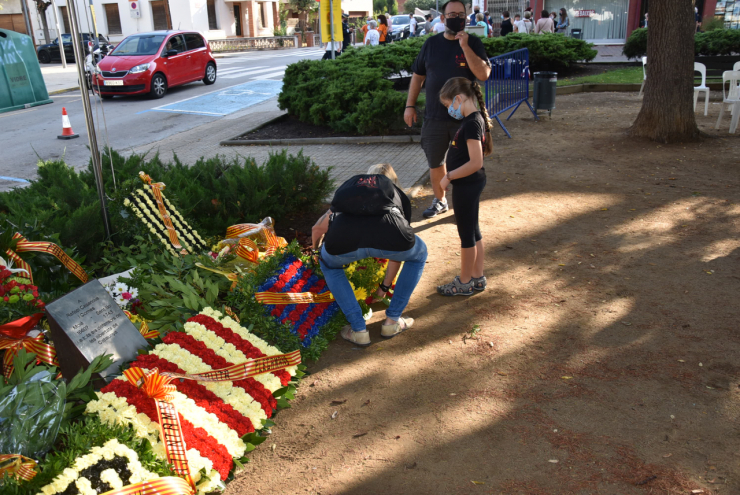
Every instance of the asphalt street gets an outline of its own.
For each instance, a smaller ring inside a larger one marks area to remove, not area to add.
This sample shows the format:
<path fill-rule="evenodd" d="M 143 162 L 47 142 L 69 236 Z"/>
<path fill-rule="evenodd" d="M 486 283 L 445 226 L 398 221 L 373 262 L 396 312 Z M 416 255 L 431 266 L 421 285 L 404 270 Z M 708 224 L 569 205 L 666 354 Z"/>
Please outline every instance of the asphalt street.
<path fill-rule="evenodd" d="M 251 52 L 217 59 L 217 82 L 210 86 L 197 82 L 170 89 L 163 99 L 153 100 L 144 96 L 120 97 L 103 101 L 99 98 L 90 96 L 100 145 L 105 145 L 107 140 L 112 148 L 120 151 L 151 143 L 245 110 L 252 106 L 274 99 L 280 91 L 286 66 L 302 59 L 320 59 L 324 52 L 316 47 L 288 50 Z M 35 177 L 38 161 L 62 158 L 69 164 L 77 168 L 86 167 L 90 158 L 80 90 L 51 96 L 54 103 L 14 112 L 0 114 L 0 145 L 4 158 L 0 163 L 0 181 L 4 189 L 21 183 L 12 179 L 31 179 Z M 60 140 L 56 138 L 62 129 L 62 107 L 66 108 L 73 130 L 81 136 L 72 140 Z M 239 132 L 235 121 L 235 135 Z"/>

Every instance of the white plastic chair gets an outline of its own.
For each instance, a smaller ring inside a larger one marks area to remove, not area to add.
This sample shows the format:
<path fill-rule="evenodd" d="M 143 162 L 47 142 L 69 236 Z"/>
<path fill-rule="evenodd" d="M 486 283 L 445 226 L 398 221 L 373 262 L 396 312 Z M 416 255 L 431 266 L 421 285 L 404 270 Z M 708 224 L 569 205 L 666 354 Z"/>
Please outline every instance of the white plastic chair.
<path fill-rule="evenodd" d="M 709 89 L 706 85 L 706 67 L 704 64 L 695 62 L 694 65 L 694 72 L 699 72 L 701 75 L 701 84 L 694 87 L 694 112 L 696 109 L 698 98 L 700 92 L 705 92 L 705 107 L 704 116 L 708 116 L 709 93 Z"/>
<path fill-rule="evenodd" d="M 644 56 L 642 57 L 643 75 L 644 75 L 642 84 L 639 92 L 638 97 L 642 96 L 643 91 L 646 81 L 647 77 L 646 70 L 647 58 L 648 57 Z"/>
<path fill-rule="evenodd" d="M 737 128 L 740 117 L 740 95 L 737 90 L 738 84 L 740 84 L 740 71 L 727 71 L 723 73 L 723 102 L 720 109 L 719 117 L 715 126 L 715 129 L 719 129 L 721 121 L 724 115 L 725 109 L 725 104 L 732 104 L 732 118 L 729 133 L 734 134 Z M 729 92 L 726 90 L 728 81 L 729 83 Z"/>

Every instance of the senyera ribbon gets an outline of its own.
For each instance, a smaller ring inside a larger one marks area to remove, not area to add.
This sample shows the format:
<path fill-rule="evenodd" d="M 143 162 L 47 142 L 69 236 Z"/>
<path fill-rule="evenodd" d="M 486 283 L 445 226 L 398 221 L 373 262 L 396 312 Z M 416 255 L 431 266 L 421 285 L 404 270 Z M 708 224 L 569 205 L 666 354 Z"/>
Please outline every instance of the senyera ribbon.
<path fill-rule="evenodd" d="M 19 454 L 2 454 L 0 457 L 0 479 L 7 475 L 12 476 L 26 481 L 30 481 L 37 474 L 35 470 L 36 464 L 34 460 Z"/>
<path fill-rule="evenodd" d="M 88 282 L 88 276 L 82 267 L 71 258 L 57 245 L 51 242 L 33 241 L 29 241 L 19 233 L 15 233 L 11 241 L 17 241 L 14 249 L 7 249 L 6 253 L 15 263 L 19 267 L 27 271 L 29 279 L 33 282 L 32 272 L 29 264 L 22 259 L 17 253 L 28 252 L 38 252 L 51 254 L 57 258 L 64 266 L 84 283 Z"/>
<path fill-rule="evenodd" d="M 164 204 L 162 192 L 165 188 L 165 184 L 163 183 L 154 182 L 150 176 L 142 171 L 140 171 L 139 176 L 142 181 L 151 186 L 153 195 L 157 204 L 159 212 L 168 234 L 171 243 L 175 249 L 180 250 L 180 254 L 188 254 L 187 250 L 183 248 L 177 236 L 177 233 L 173 225 L 169 214 Z"/>
<path fill-rule="evenodd" d="M 149 397 L 153 399 L 157 407 L 158 419 L 162 441 L 164 445 L 168 462 L 173 466 L 173 470 L 181 477 L 179 485 L 169 485 L 145 492 L 139 491 L 141 483 L 109 492 L 104 495 L 123 495 L 137 493 L 143 493 L 161 495 L 182 495 L 195 493 L 195 484 L 191 476 L 186 455 L 186 447 L 182 433 L 179 415 L 172 401 L 176 387 L 170 383 L 176 378 L 210 382 L 225 381 L 236 381 L 298 365 L 301 361 L 300 351 L 297 350 L 287 354 L 267 356 L 251 360 L 247 362 L 208 372 L 196 374 L 185 374 L 168 372 L 160 373 L 157 368 L 146 371 L 137 367 L 128 368 L 123 373 L 130 383 L 139 388 Z M 163 477 L 158 481 L 168 479 Z"/>
<path fill-rule="evenodd" d="M 161 335 L 157 330 L 153 330 L 149 329 L 148 324 L 142 319 L 140 326 L 139 331 L 144 338 L 149 339 L 153 339 L 157 338 Z M 123 310 L 124 314 L 128 317 L 128 319 L 133 321 L 134 315 L 127 310 Z"/>
<path fill-rule="evenodd" d="M 268 292 L 255 292 L 255 298 L 259 303 L 269 305 L 309 304 L 329 303 L 336 300 L 331 292 L 315 293 L 308 292 L 298 293 L 284 293 Z M 361 289 L 354 290 L 355 297 L 360 297 Z"/>
<path fill-rule="evenodd" d="M 11 376 L 13 369 L 13 360 L 19 349 L 23 349 L 36 355 L 39 360 L 47 364 L 54 366 L 59 366 L 56 356 L 56 351 L 54 347 L 43 342 L 43 334 L 40 334 L 35 337 L 29 337 L 25 334 L 37 324 L 43 315 L 43 313 L 37 313 L 37 314 L 19 319 L 4 325 L 0 326 L 0 350 L 5 350 L 3 358 L 4 375 L 7 379 Z"/>

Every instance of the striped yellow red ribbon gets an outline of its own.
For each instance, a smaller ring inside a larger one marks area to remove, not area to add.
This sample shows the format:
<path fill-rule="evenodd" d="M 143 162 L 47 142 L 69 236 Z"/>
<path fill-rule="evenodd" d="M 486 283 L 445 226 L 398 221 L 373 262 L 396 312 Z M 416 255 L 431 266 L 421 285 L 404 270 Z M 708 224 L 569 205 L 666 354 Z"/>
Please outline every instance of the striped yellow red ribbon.
<path fill-rule="evenodd" d="M 226 238 L 246 238 L 257 235 L 263 239 L 266 249 L 273 248 L 272 251 L 279 247 L 287 246 L 287 242 L 284 238 L 276 236 L 273 226 L 273 221 L 271 217 L 267 217 L 258 224 L 239 224 L 228 227 L 226 233 Z"/>
<path fill-rule="evenodd" d="M 238 281 L 238 277 L 236 273 L 232 273 L 219 270 L 207 267 L 201 263 L 197 262 L 195 265 L 201 268 L 224 276 L 232 282 L 230 290 L 233 290 L 236 286 Z"/>
<path fill-rule="evenodd" d="M 167 231 L 171 243 L 175 249 L 180 250 L 180 254 L 188 254 L 187 250 L 184 249 L 180 243 L 175 229 L 173 225 L 169 214 L 163 202 L 162 192 L 165 188 L 165 184 L 163 183 L 154 182 L 150 176 L 142 171 L 140 171 L 139 176 L 142 181 L 151 186 L 153 195 L 157 204 L 160 215 Z"/>
<path fill-rule="evenodd" d="M 239 242 L 236 249 L 236 254 L 237 256 L 253 263 L 259 263 L 259 249 L 256 243 L 248 238 L 244 237 L 239 239 Z"/>
<path fill-rule="evenodd" d="M 307 292 L 299 293 L 289 293 L 261 292 L 255 293 L 255 298 L 260 304 L 275 305 L 304 304 L 315 304 L 331 302 L 335 300 L 333 294 L 327 291 L 319 294 Z M 364 292 L 361 288 L 354 290 L 355 297 L 359 298 Z"/>
<path fill-rule="evenodd" d="M 35 470 L 37 464 L 34 460 L 19 454 L 2 454 L 0 457 L 0 479 L 7 475 L 8 476 L 12 476 L 29 482 L 37 474 Z"/>
<path fill-rule="evenodd" d="M 140 323 L 139 331 L 145 339 L 153 339 L 157 338 L 161 335 L 157 330 L 153 330 L 149 329 L 146 321 L 142 319 Z M 134 315 L 132 315 L 128 310 L 123 310 L 124 314 L 133 322 Z"/>
<path fill-rule="evenodd" d="M 12 238 L 13 241 L 17 241 L 15 245 L 15 250 L 7 249 L 6 253 L 15 263 L 19 267 L 27 271 L 29 279 L 33 282 L 32 272 L 29 264 L 22 259 L 17 253 L 28 252 L 39 252 L 51 254 L 57 258 L 64 266 L 84 283 L 88 282 L 88 276 L 82 267 L 71 258 L 57 245 L 51 242 L 33 241 L 29 241 L 18 232 Z"/>
<path fill-rule="evenodd" d="M 5 350 L 3 361 L 4 375 L 7 379 L 11 376 L 13 369 L 13 360 L 15 356 L 20 349 L 24 349 L 29 352 L 35 354 L 39 360 L 47 364 L 58 367 L 59 365 L 56 356 L 56 351 L 53 346 L 43 342 L 43 334 L 40 334 L 35 337 L 26 337 L 16 338 L 0 334 L 0 350 Z"/>
<path fill-rule="evenodd" d="M 187 481 L 179 477 L 169 476 L 150 481 L 142 482 L 126 486 L 103 493 L 102 495 L 190 495 L 195 493 L 195 489 L 189 485 Z"/>
<path fill-rule="evenodd" d="M 240 323 L 240 319 L 239 318 L 232 309 L 228 306 L 224 306 L 224 310 L 226 314 L 232 318 L 236 323 Z"/>

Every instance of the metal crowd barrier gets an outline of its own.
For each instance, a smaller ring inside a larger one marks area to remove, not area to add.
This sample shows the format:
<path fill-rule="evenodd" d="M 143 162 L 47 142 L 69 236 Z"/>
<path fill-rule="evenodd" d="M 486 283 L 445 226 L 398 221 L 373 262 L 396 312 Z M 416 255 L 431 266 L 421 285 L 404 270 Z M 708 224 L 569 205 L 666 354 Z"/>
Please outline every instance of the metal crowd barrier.
<path fill-rule="evenodd" d="M 490 58 L 492 69 L 491 74 L 485 85 L 486 106 L 490 117 L 495 118 L 508 137 L 512 137 L 499 117 L 503 113 L 513 108 L 506 120 L 510 119 L 522 103 L 526 103 L 534 115 L 535 120 L 539 120 L 537 115 L 529 101 L 529 84 L 530 74 L 528 49 L 524 48 Z"/>

